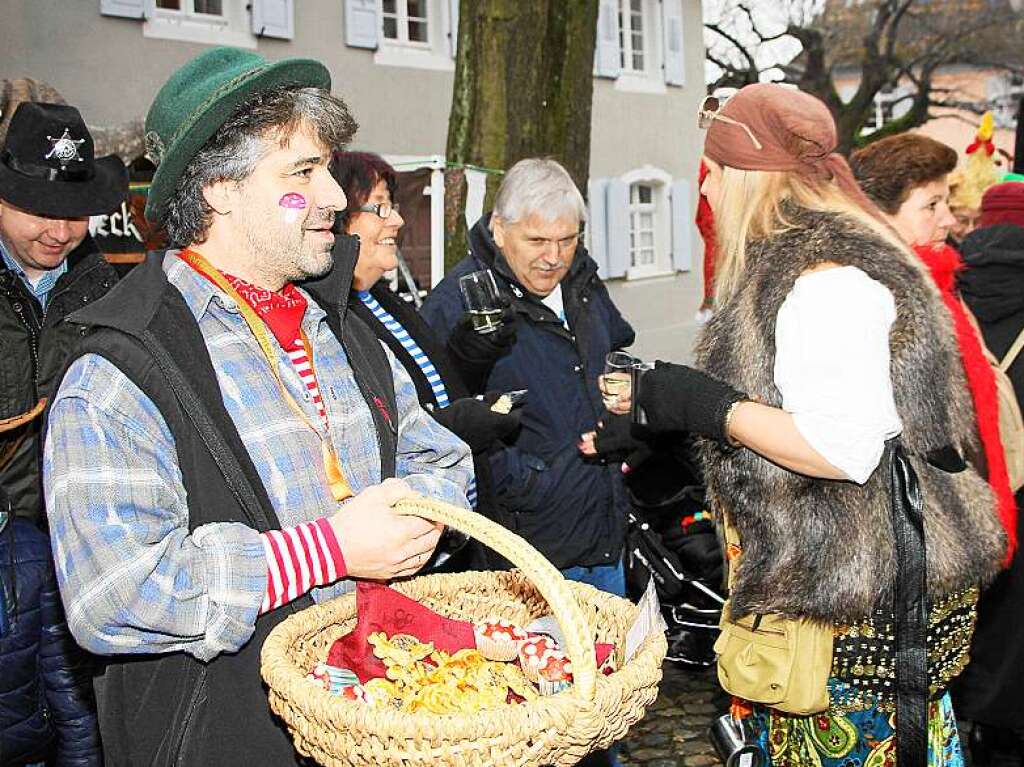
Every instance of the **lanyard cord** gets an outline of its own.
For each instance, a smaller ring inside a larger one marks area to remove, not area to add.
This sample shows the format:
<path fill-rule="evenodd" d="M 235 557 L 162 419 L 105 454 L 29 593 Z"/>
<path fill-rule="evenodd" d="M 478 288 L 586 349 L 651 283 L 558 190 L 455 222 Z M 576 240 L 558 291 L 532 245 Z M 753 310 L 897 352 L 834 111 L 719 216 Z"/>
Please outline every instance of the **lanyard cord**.
<path fill-rule="evenodd" d="M 324 419 L 326 434 L 322 436 L 309 418 L 288 391 L 280 375 L 277 363 L 277 356 L 263 321 L 224 276 L 198 253 L 187 248 L 178 255 L 235 301 L 247 325 L 257 341 L 283 396 L 300 420 L 316 434 L 320 440 L 322 457 L 329 487 L 335 500 L 340 502 L 353 495 L 352 489 L 345 477 L 335 450 L 330 439 L 330 431 L 325 409 Z M 316 377 L 311 346 L 304 332 L 300 331 L 302 340 L 313 376 Z"/>

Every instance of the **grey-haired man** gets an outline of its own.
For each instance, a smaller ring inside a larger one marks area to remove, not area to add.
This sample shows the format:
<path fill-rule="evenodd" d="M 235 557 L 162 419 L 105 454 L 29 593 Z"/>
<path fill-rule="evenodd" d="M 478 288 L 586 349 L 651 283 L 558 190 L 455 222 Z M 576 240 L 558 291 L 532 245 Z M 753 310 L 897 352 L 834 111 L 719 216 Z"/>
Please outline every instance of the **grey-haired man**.
<path fill-rule="evenodd" d="M 496 363 L 486 383 L 487 390 L 529 389 L 516 445 L 498 450 L 490 457 L 496 491 L 503 508 L 502 523 L 527 539 L 570 577 L 620 595 L 625 592 L 621 560 L 626 524 L 626 502 L 621 469 L 602 460 L 584 459 L 577 445 L 583 433 L 593 431 L 598 420 L 605 415 L 597 383 L 607 353 L 633 343 L 635 333 L 612 302 L 597 273 L 597 265 L 581 243 L 580 229 L 585 217 L 584 200 L 566 170 L 552 159 L 523 159 L 506 173 L 496 197 L 494 211 L 480 219 L 470 232 L 470 252 L 429 295 L 420 311 L 441 336 L 448 340 L 462 320 L 463 309 L 458 286 L 459 277 L 472 271 L 490 268 L 513 310 L 517 341 Z"/>

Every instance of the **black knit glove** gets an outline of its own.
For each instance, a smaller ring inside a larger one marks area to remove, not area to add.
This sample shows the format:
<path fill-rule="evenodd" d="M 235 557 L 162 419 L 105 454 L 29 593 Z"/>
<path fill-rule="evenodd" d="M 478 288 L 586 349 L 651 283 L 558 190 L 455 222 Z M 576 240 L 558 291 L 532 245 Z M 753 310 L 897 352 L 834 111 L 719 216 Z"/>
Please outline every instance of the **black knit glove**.
<path fill-rule="evenodd" d="M 617 415 L 608 413 L 603 416 L 595 431 L 594 447 L 598 455 L 609 460 L 623 462 L 631 470 L 642 464 L 652 453 L 652 449 L 647 443 L 631 434 L 631 421 L 628 415 Z"/>
<path fill-rule="evenodd" d="M 726 442 L 725 417 L 730 406 L 735 402 L 747 399 L 746 395 L 703 372 L 687 366 L 658 361 L 653 370 L 644 372 L 638 385 L 637 405 L 647 419 L 642 428 L 653 432 L 681 431 Z M 638 414 L 634 408 L 634 421 Z"/>
<path fill-rule="evenodd" d="M 452 331 L 447 344 L 447 352 L 458 368 L 466 384 L 472 393 L 482 393 L 495 363 L 511 349 L 516 340 L 516 314 L 507 298 L 503 296 L 499 299 L 502 304 L 501 325 L 495 330 L 489 333 L 479 333 L 474 330 L 469 313 L 465 313 L 458 321 Z"/>
<path fill-rule="evenodd" d="M 469 397 L 456 400 L 446 407 L 435 409 L 432 414 L 436 421 L 460 438 L 468 445 L 473 453 L 480 453 L 489 449 L 494 443 L 511 436 L 518 430 L 520 422 L 518 413 L 514 411 L 508 414 L 497 413 L 491 410 L 491 405 L 498 396 L 495 392 L 490 402 Z"/>

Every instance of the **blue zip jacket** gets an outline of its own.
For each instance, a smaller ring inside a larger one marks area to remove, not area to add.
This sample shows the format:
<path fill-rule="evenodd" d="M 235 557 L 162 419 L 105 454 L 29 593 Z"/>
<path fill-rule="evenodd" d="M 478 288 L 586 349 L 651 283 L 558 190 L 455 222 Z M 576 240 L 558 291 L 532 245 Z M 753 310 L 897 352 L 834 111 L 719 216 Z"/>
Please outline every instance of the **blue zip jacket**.
<path fill-rule="evenodd" d="M 9 767 L 43 761 L 58 767 L 98 767 L 102 762 L 89 660 L 73 641 L 65 623 L 48 537 L 24 519 L 14 518 L 0 524 L 0 764 Z"/>
<path fill-rule="evenodd" d="M 488 213 L 470 231 L 470 253 L 429 293 L 420 312 L 445 343 L 464 310 L 457 279 L 473 270 L 492 269 L 500 290 L 510 301 L 516 313 L 517 339 L 510 352 L 496 363 L 485 389 L 503 391 L 529 389 L 521 415 L 522 429 L 514 446 L 502 448 L 490 456 L 495 492 L 503 511 L 502 523 L 528 540 L 559 568 L 613 564 L 620 558 L 625 536 L 626 498 L 620 469 L 601 460 L 584 459 L 577 447 L 581 434 L 593 430 L 604 411 L 597 383 L 607 352 L 630 345 L 636 335 L 611 300 L 597 273 L 597 266 L 580 243 L 571 266 L 561 284 L 569 330 L 539 298 L 527 292 L 517 280 L 491 237 Z"/>

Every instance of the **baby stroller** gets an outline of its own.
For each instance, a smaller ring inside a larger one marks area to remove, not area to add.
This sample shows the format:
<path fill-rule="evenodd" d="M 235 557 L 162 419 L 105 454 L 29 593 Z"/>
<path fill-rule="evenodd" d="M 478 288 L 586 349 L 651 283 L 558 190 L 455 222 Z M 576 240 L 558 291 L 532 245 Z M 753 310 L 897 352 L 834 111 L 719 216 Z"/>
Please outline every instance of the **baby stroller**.
<path fill-rule="evenodd" d="M 627 475 L 626 483 L 631 502 L 624 563 L 628 590 L 631 596 L 640 596 L 652 577 L 667 625 L 668 650 L 667 659 L 684 666 L 699 668 L 711 666 L 715 661 L 713 646 L 718 634 L 718 626 L 724 600 L 723 558 L 713 522 L 704 504 L 704 489 L 699 472 L 691 458 L 692 452 L 688 443 L 684 449 L 655 450 L 651 456 Z"/>

